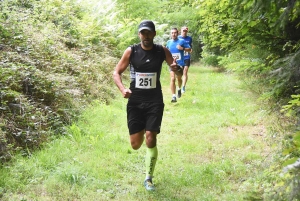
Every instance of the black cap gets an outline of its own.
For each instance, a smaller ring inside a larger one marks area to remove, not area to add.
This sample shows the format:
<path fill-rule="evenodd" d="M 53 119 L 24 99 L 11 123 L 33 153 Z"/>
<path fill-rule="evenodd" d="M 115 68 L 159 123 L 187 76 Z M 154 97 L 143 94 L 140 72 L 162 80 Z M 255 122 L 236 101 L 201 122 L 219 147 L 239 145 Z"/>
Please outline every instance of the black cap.
<path fill-rule="evenodd" d="M 145 20 L 141 22 L 138 28 L 138 30 L 139 32 L 145 29 L 151 31 L 151 32 L 155 32 L 155 26 L 153 22 L 149 20 Z"/>

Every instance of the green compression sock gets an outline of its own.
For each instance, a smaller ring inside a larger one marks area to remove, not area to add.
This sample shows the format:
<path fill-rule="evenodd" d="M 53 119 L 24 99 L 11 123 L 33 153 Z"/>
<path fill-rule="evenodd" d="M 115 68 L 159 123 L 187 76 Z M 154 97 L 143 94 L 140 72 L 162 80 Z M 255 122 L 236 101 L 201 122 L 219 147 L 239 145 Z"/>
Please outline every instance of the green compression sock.
<path fill-rule="evenodd" d="M 147 148 L 145 161 L 146 165 L 146 179 L 152 179 L 155 166 L 157 160 L 158 154 L 157 146 L 156 146 L 152 148 Z"/>

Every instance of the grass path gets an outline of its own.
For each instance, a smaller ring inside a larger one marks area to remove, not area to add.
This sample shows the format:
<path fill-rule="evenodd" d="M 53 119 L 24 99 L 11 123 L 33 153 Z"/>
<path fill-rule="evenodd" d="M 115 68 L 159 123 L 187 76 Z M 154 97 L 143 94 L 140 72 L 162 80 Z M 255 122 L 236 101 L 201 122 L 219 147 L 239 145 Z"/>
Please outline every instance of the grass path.
<path fill-rule="evenodd" d="M 267 165 L 272 162 L 270 159 L 273 152 L 269 137 L 276 128 L 276 117 L 271 116 L 256 103 L 254 96 L 243 89 L 242 84 L 234 75 L 219 72 L 213 68 L 204 67 L 199 64 L 193 64 L 190 69 L 187 91 L 175 104 L 171 102 L 171 94 L 169 88 L 169 76 L 166 66 L 163 70 L 162 79 L 165 102 L 165 109 L 161 133 L 158 137 L 158 144 L 159 158 L 156 166 L 154 181 L 158 190 L 152 194 L 143 189 L 145 144 L 139 151 L 133 151 L 130 146 L 126 122 L 126 101 L 119 96 L 111 105 L 96 103 L 84 113 L 80 121 L 70 127 L 70 135 L 53 141 L 42 150 L 35 153 L 28 159 L 19 157 L 10 165 L 0 169 L 0 200 L 62 200 L 129 200 L 176 200 L 181 201 L 185 200 L 214 201 L 248 200 L 250 191 L 259 192 L 260 188 L 259 181 L 263 178 L 262 174 Z"/>

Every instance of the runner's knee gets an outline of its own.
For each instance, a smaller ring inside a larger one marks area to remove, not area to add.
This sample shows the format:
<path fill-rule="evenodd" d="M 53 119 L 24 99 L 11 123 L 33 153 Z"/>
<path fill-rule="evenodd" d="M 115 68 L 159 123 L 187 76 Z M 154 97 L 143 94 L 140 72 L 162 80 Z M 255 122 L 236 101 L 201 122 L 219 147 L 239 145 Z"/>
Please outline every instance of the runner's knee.
<path fill-rule="evenodd" d="M 156 132 L 146 131 L 146 144 L 148 148 L 152 148 L 156 146 L 156 134 L 157 136 Z"/>

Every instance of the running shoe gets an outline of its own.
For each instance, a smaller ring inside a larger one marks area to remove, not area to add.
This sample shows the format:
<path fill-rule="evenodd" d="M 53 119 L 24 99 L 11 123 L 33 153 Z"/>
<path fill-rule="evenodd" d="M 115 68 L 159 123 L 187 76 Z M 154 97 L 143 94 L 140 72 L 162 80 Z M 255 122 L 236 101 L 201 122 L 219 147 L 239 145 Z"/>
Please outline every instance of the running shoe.
<path fill-rule="evenodd" d="M 185 93 L 185 87 L 183 85 L 181 92 L 184 93 Z"/>
<path fill-rule="evenodd" d="M 152 180 L 148 179 L 144 181 L 144 185 L 147 191 L 155 191 L 155 187 L 153 183 L 152 184 Z"/>
<path fill-rule="evenodd" d="M 172 97 L 171 103 L 172 102 L 177 102 L 176 97 Z"/>
<path fill-rule="evenodd" d="M 180 98 L 181 96 L 181 88 L 180 90 L 179 88 L 177 97 Z"/>

